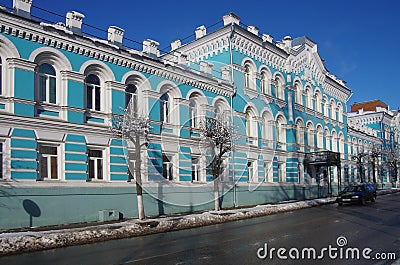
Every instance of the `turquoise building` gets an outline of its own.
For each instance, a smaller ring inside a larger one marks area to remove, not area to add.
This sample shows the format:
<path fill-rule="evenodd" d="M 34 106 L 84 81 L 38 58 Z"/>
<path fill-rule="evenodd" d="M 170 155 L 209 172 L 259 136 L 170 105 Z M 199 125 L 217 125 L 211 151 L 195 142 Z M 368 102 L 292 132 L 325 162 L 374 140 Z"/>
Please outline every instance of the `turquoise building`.
<path fill-rule="evenodd" d="M 168 53 L 160 54 L 157 41 L 148 39 L 143 41 L 142 50 L 125 47 L 123 43 L 124 30 L 114 26 L 109 26 L 107 39 L 94 38 L 82 32 L 83 14 L 73 11 L 66 13 L 66 22 L 51 24 L 31 19 L 32 0 L 13 0 L 13 9 L 0 8 L 0 215 L 0 229 L 64 224 L 137 217 L 135 183 L 128 180 L 135 176 L 132 144 L 109 133 L 114 119 L 123 116 L 125 108 L 130 101 L 139 113 L 149 119 L 151 127 L 148 144 L 141 154 L 145 212 L 149 216 L 213 209 L 213 183 L 207 160 L 207 150 L 200 136 L 200 120 L 219 113 L 238 130 L 235 150 L 225 157 L 219 182 L 222 208 L 312 198 L 335 192 L 339 186 L 359 181 L 351 155 L 356 152 L 354 142 L 380 144 L 379 128 L 372 127 L 368 134 L 349 126 L 346 104 L 351 94 L 350 89 L 326 69 L 318 53 L 317 44 L 307 37 L 292 38 L 288 36 L 277 42 L 268 34 L 261 34 L 256 26 L 241 27 L 239 17 L 232 13 L 225 15 L 220 28 L 210 33 L 203 25 L 195 30 L 196 39 L 187 43 L 174 40 Z M 327 168 L 304 167 L 306 154 L 320 151 L 340 152 L 341 166 L 329 168 L 330 176 L 325 175 Z M 332 184 L 330 192 L 327 187 L 328 182 Z"/>

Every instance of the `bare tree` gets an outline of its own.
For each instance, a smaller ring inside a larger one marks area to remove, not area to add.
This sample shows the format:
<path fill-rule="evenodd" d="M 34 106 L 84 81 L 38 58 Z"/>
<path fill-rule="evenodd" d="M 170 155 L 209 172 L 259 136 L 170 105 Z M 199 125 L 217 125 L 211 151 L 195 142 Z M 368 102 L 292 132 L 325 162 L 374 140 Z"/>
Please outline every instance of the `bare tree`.
<path fill-rule="evenodd" d="M 113 134 L 123 139 L 126 139 L 133 143 L 135 150 L 135 175 L 137 198 L 139 220 L 145 219 L 144 204 L 143 205 L 141 170 L 141 154 L 142 148 L 148 146 L 148 135 L 150 127 L 149 120 L 145 117 L 140 115 L 136 112 L 132 99 L 124 111 L 124 115 L 114 118 L 111 130 Z M 130 176 L 128 180 L 130 182 Z"/>
<path fill-rule="evenodd" d="M 383 153 L 385 157 L 385 163 L 389 172 L 393 172 L 393 174 L 391 177 L 392 177 L 392 184 L 393 182 L 397 184 L 398 178 L 398 165 L 400 161 L 400 153 L 398 149 L 396 148 L 394 148 L 386 147 L 383 152 Z M 394 178 L 392 176 L 393 176 L 394 174 Z"/>
<path fill-rule="evenodd" d="M 368 163 L 371 165 L 373 178 L 373 183 L 376 184 L 377 182 L 375 171 L 376 171 L 376 163 L 381 155 L 382 154 L 382 150 L 381 146 L 373 146 L 372 150 L 369 152 L 368 157 Z"/>
<path fill-rule="evenodd" d="M 351 156 L 353 160 L 355 160 L 357 164 L 359 171 L 361 184 L 365 182 L 364 175 L 363 166 L 364 168 L 364 157 L 367 157 L 368 155 L 367 153 L 361 152 Z"/>
<path fill-rule="evenodd" d="M 214 188 L 214 196 L 215 210 L 217 211 L 221 209 L 219 198 L 219 191 L 218 184 L 219 178 L 223 170 L 221 166 L 225 157 L 229 152 L 233 150 L 234 136 L 234 128 L 223 120 L 222 116 L 216 115 L 216 118 L 207 118 L 201 122 L 200 127 L 201 134 L 205 139 L 207 144 L 210 149 L 211 153 L 211 167 L 213 176 Z"/>

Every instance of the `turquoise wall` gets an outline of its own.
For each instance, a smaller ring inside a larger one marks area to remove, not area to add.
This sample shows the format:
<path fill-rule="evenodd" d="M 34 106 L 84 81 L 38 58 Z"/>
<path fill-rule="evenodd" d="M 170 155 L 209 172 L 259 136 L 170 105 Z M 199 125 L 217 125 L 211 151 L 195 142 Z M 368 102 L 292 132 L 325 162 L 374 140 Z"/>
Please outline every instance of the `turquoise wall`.
<path fill-rule="evenodd" d="M 9 187 L 0 188 L 0 230 L 33 226 L 43 226 L 98 221 L 98 212 L 102 210 L 117 210 L 123 218 L 137 218 L 137 206 L 135 186 L 129 185 L 122 187 L 109 187 L 105 189 L 101 187 L 48 187 L 38 188 L 34 187 L 24 188 L 15 188 L 11 183 Z M 214 206 L 213 193 L 204 193 L 203 188 L 189 187 L 179 187 L 175 188 L 163 186 L 158 186 L 147 190 L 144 194 L 145 215 L 150 216 L 207 210 L 212 210 Z M 236 191 L 237 205 L 254 205 L 279 201 L 311 198 L 327 195 L 326 187 L 318 191 L 318 187 L 285 186 L 260 186 L 255 190 L 250 191 L 247 185 L 239 186 Z M 233 190 L 228 186 L 220 186 L 222 208 L 228 208 L 233 207 Z M 156 198 L 163 198 L 164 203 L 159 202 Z"/>

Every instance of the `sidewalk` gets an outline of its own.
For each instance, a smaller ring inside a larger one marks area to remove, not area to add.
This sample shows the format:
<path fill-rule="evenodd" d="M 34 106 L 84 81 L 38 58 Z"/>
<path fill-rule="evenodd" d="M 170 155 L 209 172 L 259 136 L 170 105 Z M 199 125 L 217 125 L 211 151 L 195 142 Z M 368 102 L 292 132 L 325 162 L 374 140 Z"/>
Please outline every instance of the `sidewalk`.
<path fill-rule="evenodd" d="M 335 197 L 301 201 L 274 204 L 258 205 L 253 207 L 218 211 L 209 211 L 201 213 L 188 215 L 153 218 L 144 220 L 132 219 L 110 224 L 93 225 L 84 227 L 41 231 L 5 232 L 0 234 L 0 256 L 5 255 L 56 248 L 77 245 L 109 240 L 125 238 L 186 229 L 240 220 L 307 208 L 333 203 L 335 202 Z M 387 189 L 378 191 L 378 195 L 382 195 L 392 193 L 399 192 L 400 189 Z"/>

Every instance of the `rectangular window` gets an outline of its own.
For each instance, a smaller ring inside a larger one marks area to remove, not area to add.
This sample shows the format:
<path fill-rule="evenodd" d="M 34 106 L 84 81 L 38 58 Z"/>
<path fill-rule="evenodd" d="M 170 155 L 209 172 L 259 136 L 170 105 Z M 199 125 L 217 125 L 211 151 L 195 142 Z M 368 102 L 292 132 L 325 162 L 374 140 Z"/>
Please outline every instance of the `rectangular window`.
<path fill-rule="evenodd" d="M 255 174 L 256 173 L 255 166 L 256 165 L 255 161 L 249 160 L 248 161 L 247 165 L 248 169 L 248 181 L 251 182 L 256 182 L 255 177 L 256 177 Z"/>
<path fill-rule="evenodd" d="M 40 145 L 39 148 L 39 175 L 41 180 L 48 179 L 58 179 L 58 150 L 57 146 L 45 145 Z"/>
<path fill-rule="evenodd" d="M 100 87 L 96 87 L 95 90 L 95 109 L 96 111 L 100 111 Z"/>
<path fill-rule="evenodd" d="M 162 160 L 162 173 L 164 178 L 171 181 L 172 179 L 173 181 L 173 172 L 172 159 L 171 157 L 164 154 L 163 153 Z"/>
<path fill-rule="evenodd" d="M 2 75 L 3 77 L 2 68 L 3 70 L 2 65 L 2 59 L 0 56 L 0 96 L 2 93 L 2 78 L 3 80 Z"/>
<path fill-rule="evenodd" d="M 97 150 L 89 149 L 88 152 L 88 175 L 89 179 L 103 180 L 103 151 L 101 150 Z"/>
<path fill-rule="evenodd" d="M 4 178 L 3 173 L 3 167 L 4 165 L 3 156 L 4 158 L 3 154 L 4 150 L 3 152 L 3 145 L 4 145 L 1 141 L 0 143 L 0 179 Z"/>
<path fill-rule="evenodd" d="M 93 94 L 93 90 L 92 86 L 90 86 L 88 85 L 86 89 L 87 89 L 87 107 L 88 109 L 92 109 L 92 102 Z"/>
<path fill-rule="evenodd" d="M 46 88 L 47 80 L 46 76 L 42 75 L 40 75 L 39 78 L 39 89 L 40 87 L 39 93 L 40 93 L 39 97 L 40 101 L 45 102 L 46 102 L 47 99 L 46 94 Z"/>
<path fill-rule="evenodd" d="M 197 182 L 200 181 L 200 158 L 195 156 L 192 156 L 192 180 L 193 182 Z"/>
<path fill-rule="evenodd" d="M 265 182 L 271 182 L 271 177 L 273 172 L 272 167 L 272 162 L 269 162 L 265 161 L 264 164 L 264 174 Z"/>
<path fill-rule="evenodd" d="M 283 162 L 279 162 L 278 165 L 278 182 L 284 182 L 284 175 L 285 173 L 284 168 L 284 164 Z"/>
<path fill-rule="evenodd" d="M 55 104 L 56 102 L 56 79 L 53 77 L 49 77 L 49 102 Z"/>

